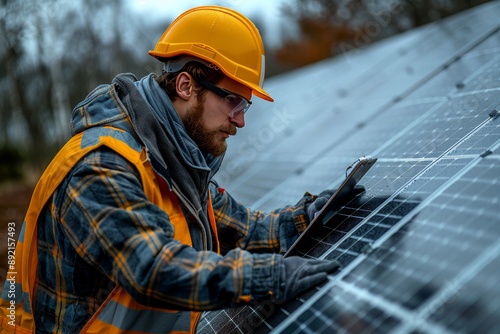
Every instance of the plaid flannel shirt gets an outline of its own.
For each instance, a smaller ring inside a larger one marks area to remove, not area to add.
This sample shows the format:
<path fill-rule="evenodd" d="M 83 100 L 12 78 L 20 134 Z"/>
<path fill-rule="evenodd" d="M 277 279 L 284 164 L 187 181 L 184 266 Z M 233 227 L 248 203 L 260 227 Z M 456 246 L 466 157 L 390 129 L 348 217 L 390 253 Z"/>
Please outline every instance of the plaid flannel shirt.
<path fill-rule="evenodd" d="M 198 251 L 173 239 L 173 228 L 166 213 L 149 201 L 144 194 L 138 172 L 123 158 L 106 147 L 92 152 L 76 165 L 55 193 L 40 215 L 38 229 L 39 272 L 36 286 L 35 315 L 38 332 L 78 332 L 99 307 L 116 285 L 120 285 L 137 301 L 146 305 L 181 310 L 207 310 L 234 306 L 242 303 L 241 296 L 250 295 L 255 298 L 266 296 L 274 285 L 272 273 L 275 255 L 269 253 L 286 251 L 307 224 L 305 205 L 315 199 L 307 194 L 295 205 L 266 214 L 251 210 L 236 202 L 227 192 L 219 191 L 212 184 L 212 201 L 217 222 L 222 255 L 207 251 Z"/>

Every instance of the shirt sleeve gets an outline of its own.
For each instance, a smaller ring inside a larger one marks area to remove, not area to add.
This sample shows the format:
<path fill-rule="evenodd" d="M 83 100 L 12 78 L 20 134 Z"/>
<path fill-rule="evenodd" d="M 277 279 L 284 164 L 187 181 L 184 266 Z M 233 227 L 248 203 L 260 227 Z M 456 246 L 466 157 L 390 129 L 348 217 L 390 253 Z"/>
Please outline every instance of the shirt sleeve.
<path fill-rule="evenodd" d="M 221 244 L 221 251 L 223 254 L 231 249 L 238 247 L 256 253 L 274 252 L 284 254 L 297 238 L 305 229 L 308 223 L 306 208 L 316 197 L 307 193 L 294 205 L 286 206 L 268 213 L 258 210 L 252 210 L 238 202 L 226 191 L 219 187 L 215 184 L 211 184 L 212 201 L 217 222 L 219 239 Z"/>
<path fill-rule="evenodd" d="M 207 310 L 238 305 L 249 301 L 257 296 L 261 297 L 271 293 L 273 282 L 272 273 L 276 258 L 271 254 L 256 256 L 240 249 L 234 249 L 221 256 L 213 252 L 196 250 L 173 239 L 174 230 L 167 214 L 148 200 L 143 190 L 138 172 L 126 160 L 109 149 L 103 148 L 92 152 L 76 165 L 59 191 L 60 196 L 57 213 L 62 229 L 59 242 L 66 247 L 73 247 L 82 259 L 102 272 L 112 281 L 122 287 L 137 301 L 145 305 L 183 310 Z"/>

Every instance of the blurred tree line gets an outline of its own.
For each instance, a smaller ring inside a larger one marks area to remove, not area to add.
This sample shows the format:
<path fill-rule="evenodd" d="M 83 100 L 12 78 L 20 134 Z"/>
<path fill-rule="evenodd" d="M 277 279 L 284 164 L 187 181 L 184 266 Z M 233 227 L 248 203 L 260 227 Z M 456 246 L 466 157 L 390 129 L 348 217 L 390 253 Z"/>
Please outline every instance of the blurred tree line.
<path fill-rule="evenodd" d="M 284 33 L 282 46 L 274 51 L 274 56 L 278 62 L 288 64 L 292 68 L 309 64 L 330 57 L 351 52 L 358 52 L 367 45 L 389 36 L 444 18 L 483 3 L 490 0 L 295 0 L 282 6 L 282 13 L 292 22 L 296 22 L 297 30 L 289 29 Z"/>
<path fill-rule="evenodd" d="M 68 124 L 71 108 L 84 98 L 87 93 L 100 83 L 108 83 L 117 73 L 131 72 L 140 77 L 151 72 L 159 72 L 162 66 L 146 54 L 152 47 L 169 22 L 150 22 L 146 19 L 134 17 L 123 0 L 76 0 L 72 1 L 56 0 L 0 0 L 0 128 L 0 182 L 5 179 L 20 178 L 27 169 L 37 172 L 43 169 L 58 149 L 67 140 L 69 133 Z M 287 21 L 286 26 L 281 26 L 282 43 L 276 46 L 266 45 L 266 71 L 268 77 L 336 55 L 359 50 L 364 46 L 386 37 L 444 17 L 487 1 L 480 0 L 295 0 L 284 4 L 281 10 Z M 251 18 L 259 28 L 261 22 L 260 18 Z M 262 35 L 266 41 L 266 31 L 261 28 Z"/>
<path fill-rule="evenodd" d="M 141 21 L 135 20 L 120 0 L 99 1 L 25 0 L 2 0 L 0 10 L 0 76 L 0 180 L 20 176 L 20 171 L 27 166 L 32 170 L 41 170 L 69 136 L 68 123 L 71 109 L 96 85 L 110 81 L 114 74 L 124 71 L 146 73 L 149 65 L 141 54 L 150 48 L 157 33 L 146 36 L 141 34 L 156 27 L 139 27 Z"/>

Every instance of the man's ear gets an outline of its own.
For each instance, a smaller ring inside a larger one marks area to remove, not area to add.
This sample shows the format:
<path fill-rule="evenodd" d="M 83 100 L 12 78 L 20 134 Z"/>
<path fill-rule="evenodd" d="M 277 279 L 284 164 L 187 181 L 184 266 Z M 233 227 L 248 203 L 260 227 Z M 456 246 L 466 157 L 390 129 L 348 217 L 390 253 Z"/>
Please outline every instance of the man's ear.
<path fill-rule="evenodd" d="M 179 97 L 184 100 L 188 100 L 191 96 L 193 93 L 193 80 L 190 74 L 186 72 L 182 72 L 177 76 L 176 81 L 176 92 Z"/>

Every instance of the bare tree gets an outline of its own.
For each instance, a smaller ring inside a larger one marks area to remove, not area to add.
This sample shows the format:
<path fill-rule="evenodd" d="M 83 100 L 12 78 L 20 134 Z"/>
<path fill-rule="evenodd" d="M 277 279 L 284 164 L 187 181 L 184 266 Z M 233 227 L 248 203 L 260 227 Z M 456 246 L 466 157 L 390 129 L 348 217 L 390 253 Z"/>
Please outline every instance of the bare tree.
<path fill-rule="evenodd" d="M 151 26 L 138 24 L 147 20 L 133 20 L 122 0 L 100 1 L 95 0 L 66 2 L 58 0 L 37 1 L 33 0 L 1 0 L 0 5 L 0 74 L 0 147 L 10 146 L 26 152 L 31 166 L 42 169 L 69 135 L 68 121 L 72 107 L 80 101 L 98 84 L 110 82 L 113 76 L 121 72 L 137 72 L 140 76 L 149 70 L 147 50 L 152 47 L 155 39 L 159 37 L 160 31 L 156 32 Z M 137 50 L 142 50 L 142 57 L 137 57 Z"/>
<path fill-rule="evenodd" d="M 49 98 L 52 94 L 53 87 L 49 76 L 50 72 L 45 63 L 41 62 L 39 57 L 30 57 L 29 52 L 40 53 L 42 41 L 39 41 L 36 26 L 38 22 L 40 7 L 36 1 L 15 1 L 2 1 L 0 24 L 1 43 L 3 52 L 1 56 L 5 78 L 2 84 L 2 118 L 3 122 L 1 126 L 5 141 L 13 145 L 32 148 L 33 153 L 37 158 L 39 152 L 43 152 L 47 147 L 47 138 L 44 128 L 44 123 L 49 120 L 43 111 L 52 109 L 52 102 Z M 33 40 L 38 42 L 31 46 L 26 43 L 29 34 L 35 34 Z"/>

